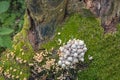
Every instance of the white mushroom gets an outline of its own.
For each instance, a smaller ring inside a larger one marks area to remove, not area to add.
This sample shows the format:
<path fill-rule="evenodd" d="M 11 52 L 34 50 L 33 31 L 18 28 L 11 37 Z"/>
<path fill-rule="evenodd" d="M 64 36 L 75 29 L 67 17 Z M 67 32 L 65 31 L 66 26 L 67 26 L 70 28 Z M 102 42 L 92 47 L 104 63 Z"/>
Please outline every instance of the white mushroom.
<path fill-rule="evenodd" d="M 70 62 L 69 61 L 65 61 L 65 64 L 69 66 L 70 64 Z"/>
<path fill-rule="evenodd" d="M 58 32 L 58 36 L 59 35 L 62 33 Z"/>
<path fill-rule="evenodd" d="M 84 45 L 80 45 L 80 48 L 83 49 L 84 47 Z"/>
<path fill-rule="evenodd" d="M 87 48 L 85 47 L 83 49 L 85 53 L 87 50 Z"/>
<path fill-rule="evenodd" d="M 74 55 L 74 57 L 78 57 L 78 53 L 74 53 L 73 57 Z"/>
<path fill-rule="evenodd" d="M 79 45 L 84 45 L 84 41 L 80 40 L 79 43 Z"/>
<path fill-rule="evenodd" d="M 64 64 L 62 64 L 62 68 L 65 68 L 67 66 Z"/>
<path fill-rule="evenodd" d="M 63 57 L 58 58 L 61 60 L 63 60 Z"/>
<path fill-rule="evenodd" d="M 77 45 L 73 44 L 71 46 L 72 49 L 76 48 L 76 46 Z"/>
<path fill-rule="evenodd" d="M 68 61 L 72 61 L 74 59 L 72 57 L 68 57 L 67 59 Z"/>
<path fill-rule="evenodd" d="M 69 42 L 66 46 L 65 44 L 65 48 L 69 49 L 71 45 Z"/>
<path fill-rule="evenodd" d="M 64 48 L 63 53 L 66 53 L 67 51 L 68 50 Z"/>
<path fill-rule="evenodd" d="M 73 63 L 73 64 L 78 63 L 78 59 L 76 58 L 74 58 Z"/>
<path fill-rule="evenodd" d="M 58 62 L 58 65 L 62 65 L 62 61 L 60 59 Z"/>
<path fill-rule="evenodd" d="M 76 41 L 74 43 L 76 46 L 80 44 L 78 43 L 80 42 Z"/>
<path fill-rule="evenodd" d="M 81 60 L 79 59 L 84 58 L 80 55 L 78 55 L 78 59 Z"/>
<path fill-rule="evenodd" d="M 64 47 L 61 47 L 59 48 L 62 53 L 64 51 Z"/>
<path fill-rule="evenodd" d="M 65 53 L 66 55 L 70 55 L 70 53 L 67 49 Z"/>
<path fill-rule="evenodd" d="M 93 59 L 93 57 L 89 55 L 88 54 L 88 59 L 91 60 Z"/>
<path fill-rule="evenodd" d="M 80 58 L 79 60 L 83 62 L 84 62 L 84 58 Z"/>
<path fill-rule="evenodd" d="M 82 53 L 84 51 L 82 49 L 78 49 L 77 52 L 78 53 Z"/>
<path fill-rule="evenodd" d="M 73 50 L 72 48 L 73 52 L 74 52 L 78 51 L 77 50 L 75 47 Z"/>
<path fill-rule="evenodd" d="M 79 44 L 77 47 L 77 49 L 81 48 Z"/>
<path fill-rule="evenodd" d="M 65 46 L 65 44 L 61 47 L 58 49 L 60 50 L 62 55 L 60 55 L 60 60 L 58 62 L 58 66 L 59 64 L 62 68 L 66 68 L 66 69 L 71 67 L 75 68 L 75 64 L 79 62 L 80 61 L 84 62 L 82 61 L 84 61 L 84 57 L 86 50 L 87 52 L 86 44 L 85 46 L 84 41 L 77 39 L 78 40 L 74 39 L 73 40 L 69 40 Z M 92 57 L 88 57 L 91 59 L 92 59 Z"/>
<path fill-rule="evenodd" d="M 83 52 L 79 55 L 82 57 L 84 57 L 85 53 Z"/>
<path fill-rule="evenodd" d="M 69 56 L 65 54 L 63 57 L 66 58 Z"/>

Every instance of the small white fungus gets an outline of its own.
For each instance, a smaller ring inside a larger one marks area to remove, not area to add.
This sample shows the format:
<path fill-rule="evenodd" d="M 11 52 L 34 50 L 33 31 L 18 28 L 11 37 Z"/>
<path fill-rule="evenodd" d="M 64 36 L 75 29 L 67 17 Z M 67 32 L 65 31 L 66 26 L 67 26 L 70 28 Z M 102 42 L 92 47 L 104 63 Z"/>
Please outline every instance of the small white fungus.
<path fill-rule="evenodd" d="M 59 35 L 62 33 L 58 32 L 58 36 Z"/>
<path fill-rule="evenodd" d="M 66 46 L 65 44 L 59 48 L 60 54 L 61 54 L 58 62 L 58 65 L 62 67 L 63 68 L 67 68 L 65 69 L 69 68 L 73 68 L 76 66 L 74 65 L 78 63 L 81 62 L 79 61 L 84 62 L 84 57 L 85 53 L 87 50 L 86 43 L 85 45 L 84 41 L 77 39 L 78 40 L 75 39 L 71 40 L 71 39 L 67 42 Z M 92 59 L 92 57 L 88 57 L 91 59 Z"/>

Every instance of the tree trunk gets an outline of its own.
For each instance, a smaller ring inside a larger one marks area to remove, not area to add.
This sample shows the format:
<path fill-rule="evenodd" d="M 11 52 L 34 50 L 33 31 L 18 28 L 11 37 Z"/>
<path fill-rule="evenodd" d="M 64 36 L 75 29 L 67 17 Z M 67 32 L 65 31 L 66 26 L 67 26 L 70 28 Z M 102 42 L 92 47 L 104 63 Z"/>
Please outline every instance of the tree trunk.
<path fill-rule="evenodd" d="M 35 49 L 37 49 L 42 42 L 47 40 L 51 38 L 53 36 L 56 29 L 56 25 L 59 23 L 61 23 L 64 19 L 67 13 L 68 14 L 69 14 L 75 11 L 80 11 L 81 6 L 80 3 L 82 3 L 78 0 L 36 0 L 38 1 L 32 0 L 26 0 L 27 6 L 27 11 L 28 15 L 30 18 L 30 22 L 31 24 L 28 36 L 30 41 L 34 48 Z"/>
<path fill-rule="evenodd" d="M 84 0 L 86 4 L 88 10 L 89 8 L 91 12 L 101 19 L 101 25 L 104 29 L 105 33 L 107 33 L 112 32 L 112 33 L 116 31 L 116 25 L 118 24 L 120 16 L 120 1 L 118 0 Z"/>
<path fill-rule="evenodd" d="M 86 0 L 53 0 L 36 0 L 38 1 L 32 0 L 26 0 L 27 6 L 27 11 L 28 15 L 30 18 L 30 22 L 31 24 L 28 36 L 30 41 L 34 48 L 35 49 L 37 49 L 41 43 L 49 39 L 53 36 L 56 29 L 56 25 L 60 23 L 64 20 L 65 16 L 66 16 L 72 13 L 77 13 L 75 12 L 81 13 L 83 7 L 90 10 L 92 13 L 101 19 L 101 24 L 104 29 L 105 34 L 106 33 L 111 32 L 115 32 L 116 30 L 116 26 L 119 21 L 119 10 L 120 4 L 119 0 Z M 85 2 L 86 8 L 84 5 Z"/>

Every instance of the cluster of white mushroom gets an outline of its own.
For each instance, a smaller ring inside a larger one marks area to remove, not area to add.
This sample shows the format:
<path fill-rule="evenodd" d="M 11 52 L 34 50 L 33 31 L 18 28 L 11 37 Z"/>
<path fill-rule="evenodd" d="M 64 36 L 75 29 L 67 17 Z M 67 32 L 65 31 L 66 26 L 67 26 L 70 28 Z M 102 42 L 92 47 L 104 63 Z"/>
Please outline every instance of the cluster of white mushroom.
<path fill-rule="evenodd" d="M 81 62 L 79 61 L 83 62 L 84 61 L 84 57 L 85 53 L 87 50 L 86 43 L 85 45 L 84 41 L 77 39 L 72 39 L 74 40 L 69 40 L 66 45 L 63 45 L 63 46 L 59 48 L 60 53 L 58 54 L 60 54 L 60 58 L 58 62 L 58 65 L 62 67 L 63 68 L 72 68 L 76 65 L 74 64 Z"/>

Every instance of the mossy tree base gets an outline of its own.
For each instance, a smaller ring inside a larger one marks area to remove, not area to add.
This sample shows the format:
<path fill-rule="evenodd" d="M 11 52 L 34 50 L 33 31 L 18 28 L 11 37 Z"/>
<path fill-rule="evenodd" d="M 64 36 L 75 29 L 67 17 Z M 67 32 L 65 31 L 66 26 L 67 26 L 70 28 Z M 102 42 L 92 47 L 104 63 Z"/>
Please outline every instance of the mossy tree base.
<path fill-rule="evenodd" d="M 76 15 L 71 15 L 73 8 L 67 8 L 70 6 L 66 6 L 67 2 L 67 0 L 60 0 L 57 7 L 57 5 L 52 6 L 48 5 L 53 8 L 50 9 L 46 9 L 43 13 L 45 13 L 45 16 L 41 13 L 39 13 L 43 15 L 39 16 L 36 12 L 38 8 L 37 7 L 29 3 L 28 4 L 28 8 L 26 13 L 25 18 L 24 26 L 20 33 L 19 33 L 14 37 L 13 46 L 13 50 L 6 50 L 6 52 L 2 53 L 1 58 L 0 56 L 1 61 L 0 66 L 1 71 L 0 78 L 2 80 L 3 78 L 6 79 L 16 79 L 27 80 L 30 76 L 30 68 L 29 64 L 30 64 L 34 61 L 33 58 L 36 53 L 40 53 L 41 52 L 40 47 L 48 50 L 57 50 L 62 44 L 66 43 L 69 39 L 74 38 L 76 38 L 84 40 L 87 45 L 88 49 L 89 49 L 86 55 L 86 63 L 89 63 L 89 60 L 87 58 L 88 55 L 92 55 L 94 59 L 92 63 L 84 70 L 83 71 L 78 73 L 79 78 L 78 79 L 82 80 L 88 79 L 86 80 L 92 79 L 92 80 L 96 79 L 101 80 L 111 79 L 112 80 L 117 79 L 119 80 L 120 78 L 118 74 L 120 74 L 119 67 L 120 66 L 119 61 L 118 63 L 120 57 L 119 52 L 120 52 L 119 47 L 120 38 L 119 40 L 120 33 L 120 29 L 118 27 L 118 31 L 114 34 L 107 34 L 103 35 L 104 31 L 100 25 L 99 21 L 92 17 L 88 16 L 86 18 L 86 14 L 82 15 L 74 14 Z M 67 19 L 63 25 L 56 27 L 57 24 L 65 18 L 66 14 L 70 14 L 68 15 L 72 17 L 67 17 L 70 19 Z M 113 30 L 118 21 L 118 17 L 116 18 L 115 19 L 115 15 L 114 15 L 115 21 L 114 25 L 112 25 L 112 28 L 108 27 Z M 54 34 L 54 38 L 43 44 L 42 43 L 41 45 L 42 41 L 50 39 Z M 78 10 L 74 11 L 78 12 L 82 10 L 77 7 L 74 7 Z M 58 39 L 62 39 L 62 43 L 60 45 Z M 34 11 L 33 12 L 35 13 L 32 13 L 32 8 L 33 8 L 36 7 Z M 35 2 L 36 5 L 41 7 L 37 2 Z M 69 12 L 71 9 L 71 12 L 66 13 L 66 8 Z M 58 32 L 62 33 L 58 36 L 57 34 Z M 43 5 L 42 8 L 45 9 L 44 7 L 47 5 Z M 41 3 L 42 0 L 37 0 Z M 29 0 L 33 2 L 35 1 L 33 0 Z M 50 2 L 51 5 L 54 2 Z M 48 10 L 50 14 L 47 13 Z M 74 2 L 75 1 L 76 3 L 76 0 L 72 1 Z M 108 67 L 106 69 L 105 65 L 106 66 Z M 60 13 L 58 12 L 56 11 L 60 11 Z M 110 17 L 110 21 L 111 23 L 111 19 Z"/>
<path fill-rule="evenodd" d="M 81 15 L 75 14 L 76 15 L 71 15 L 71 17 L 66 20 L 64 24 L 58 27 L 54 37 L 53 40 L 49 41 L 41 46 L 49 51 L 52 50 L 50 49 L 56 50 L 63 44 L 67 42 L 69 39 L 74 38 L 80 39 L 84 40 L 87 46 L 88 50 L 87 54 L 85 56 L 85 63 L 87 63 L 89 65 L 81 68 L 82 71 L 77 73 L 78 79 L 78 80 L 82 80 L 87 79 L 87 80 L 92 79 L 101 79 L 103 80 L 110 79 L 112 80 L 117 79 L 119 80 L 120 78 L 118 74 L 120 74 L 119 67 L 119 57 L 120 59 L 119 51 L 120 53 L 119 46 L 119 42 L 120 30 L 118 27 L 118 32 L 115 34 L 109 34 L 103 35 L 103 30 L 101 26 L 100 28 L 99 21 L 94 18 L 90 17 L 82 17 L 85 15 Z M 21 32 L 17 34 L 14 38 L 14 41 L 13 50 L 8 50 L 1 55 L 1 62 L 0 66 L 2 71 L 1 73 L 2 73 L 0 77 L 1 80 L 8 79 L 16 79 L 27 80 L 30 76 L 30 68 L 28 65 L 34 62 L 33 61 L 34 54 L 42 52 L 41 51 L 41 50 L 37 52 L 34 51 L 31 45 L 27 36 L 29 28 L 29 18 L 26 14 L 25 19 L 25 23 L 23 28 Z M 93 59 L 92 63 L 89 63 L 89 61 L 87 57 L 88 55 L 92 55 L 94 59 Z M 58 39 L 61 39 L 62 41 L 61 45 L 58 44 Z M 38 65 L 42 66 L 43 62 Z M 59 32 L 62 34 L 58 35 L 58 33 Z M 50 58 L 50 56 L 47 57 Z M 50 61 L 52 59 L 51 57 Z M 104 74 L 104 75 L 101 74 L 105 73 Z"/>

